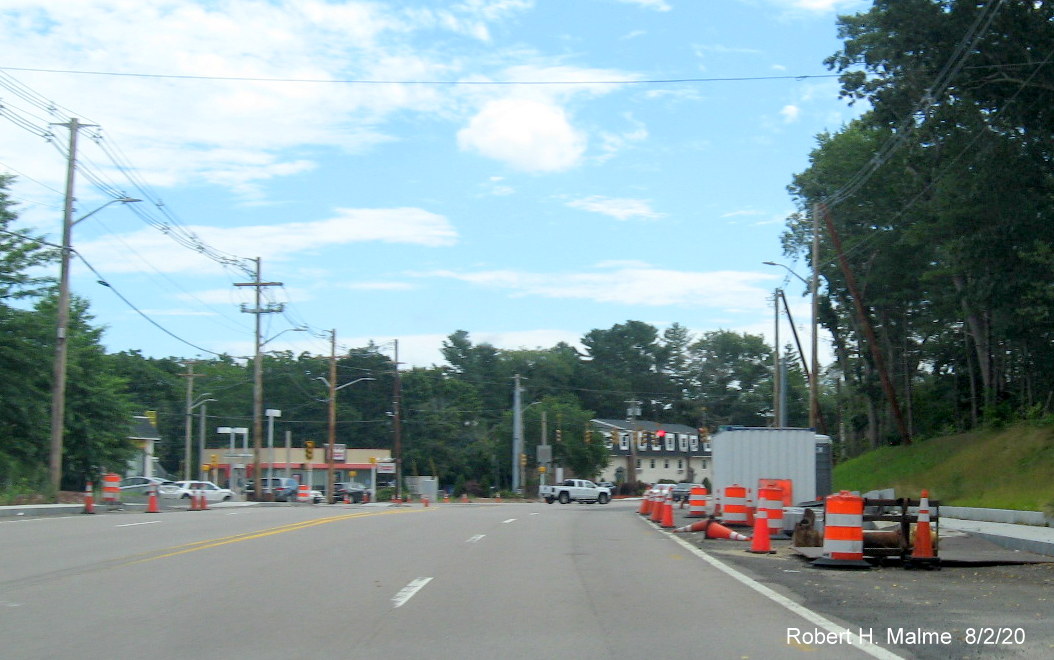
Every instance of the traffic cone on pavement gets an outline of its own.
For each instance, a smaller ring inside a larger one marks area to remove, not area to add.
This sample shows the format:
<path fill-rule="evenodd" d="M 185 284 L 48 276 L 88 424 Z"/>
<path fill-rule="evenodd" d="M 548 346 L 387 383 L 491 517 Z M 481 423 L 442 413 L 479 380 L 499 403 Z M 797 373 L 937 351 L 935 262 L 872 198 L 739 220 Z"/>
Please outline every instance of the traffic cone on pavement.
<path fill-rule="evenodd" d="M 916 533 L 911 558 L 913 560 L 932 560 L 936 558 L 931 535 L 929 510 L 928 495 L 928 490 L 922 490 L 917 518 Z"/>
<path fill-rule="evenodd" d="M 208 503 L 206 493 L 204 489 L 198 489 L 199 497 L 199 510 L 209 510 Z"/>
<path fill-rule="evenodd" d="M 647 515 L 650 511 L 650 493 L 645 493 L 641 500 L 641 504 L 638 511 L 638 514 L 643 515 Z"/>
<path fill-rule="evenodd" d="M 660 523 L 660 527 L 665 528 L 674 528 L 673 508 L 672 498 L 668 496 L 663 510 Z"/>
<path fill-rule="evenodd" d="M 703 532 L 706 538 L 735 540 L 736 541 L 748 541 L 752 539 L 732 530 L 717 522 L 712 517 L 691 524 L 683 527 L 671 530 L 676 533 L 691 532 Z"/>
<path fill-rule="evenodd" d="M 748 552 L 759 554 L 771 554 L 775 552 L 771 547 L 771 543 L 769 534 L 767 512 L 765 509 L 758 509 L 755 516 L 754 531 L 751 546 Z"/>
<path fill-rule="evenodd" d="M 81 513 L 84 514 L 95 514 L 94 505 L 93 482 L 88 481 L 85 489 L 83 503 L 84 503 L 84 507 Z"/>
<path fill-rule="evenodd" d="M 157 494 L 157 485 L 152 483 L 149 490 L 147 506 L 145 512 L 148 513 L 160 513 L 160 511 Z"/>
<path fill-rule="evenodd" d="M 665 498 L 661 493 L 656 495 L 651 513 L 649 517 L 649 520 L 656 523 L 660 523 L 665 503 Z"/>
<path fill-rule="evenodd" d="M 737 541 L 747 541 L 751 540 L 749 537 L 734 531 L 714 521 L 706 530 L 706 534 L 707 538 L 720 539 L 725 539 Z"/>
<path fill-rule="evenodd" d="M 190 506 L 188 510 L 191 511 L 199 511 L 199 503 L 196 489 L 192 489 L 189 496 Z"/>

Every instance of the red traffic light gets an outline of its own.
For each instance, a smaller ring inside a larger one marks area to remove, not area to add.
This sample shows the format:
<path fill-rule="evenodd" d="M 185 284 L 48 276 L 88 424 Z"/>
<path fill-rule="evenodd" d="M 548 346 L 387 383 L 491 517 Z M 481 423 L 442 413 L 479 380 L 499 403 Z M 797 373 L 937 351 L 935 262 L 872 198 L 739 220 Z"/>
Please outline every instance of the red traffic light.
<path fill-rule="evenodd" d="M 661 438 L 665 437 L 666 433 L 665 431 L 660 429 L 656 433 L 657 437 Z"/>

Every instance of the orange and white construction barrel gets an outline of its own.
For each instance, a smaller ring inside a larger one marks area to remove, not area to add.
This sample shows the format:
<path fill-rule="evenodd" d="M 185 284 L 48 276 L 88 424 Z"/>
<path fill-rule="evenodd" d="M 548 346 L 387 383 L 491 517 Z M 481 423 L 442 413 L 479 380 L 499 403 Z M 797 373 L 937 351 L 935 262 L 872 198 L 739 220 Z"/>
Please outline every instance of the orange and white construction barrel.
<path fill-rule="evenodd" d="M 824 536 L 821 557 L 812 563 L 818 566 L 850 567 L 871 568 L 863 558 L 863 520 L 864 498 L 844 490 L 837 494 L 827 496 L 825 502 L 824 525 Z"/>
<path fill-rule="evenodd" d="M 706 488 L 702 486 L 693 486 L 690 491 L 688 500 L 689 504 L 689 509 L 687 517 L 692 518 L 706 517 L 707 513 L 706 509 L 708 492 Z"/>
<path fill-rule="evenodd" d="M 747 502 L 747 490 L 744 486 L 736 485 L 732 485 L 725 488 L 722 504 L 722 521 L 725 525 L 742 526 L 749 526 L 750 522 L 748 517 Z"/>
<path fill-rule="evenodd" d="M 106 505 L 111 506 L 115 506 L 120 504 L 120 478 L 118 474 L 114 473 L 106 473 L 103 478 L 103 498 Z"/>
<path fill-rule="evenodd" d="M 782 489 L 773 487 L 759 488 L 757 510 L 766 512 L 768 531 L 769 537 L 774 537 L 783 533 L 783 500 Z"/>

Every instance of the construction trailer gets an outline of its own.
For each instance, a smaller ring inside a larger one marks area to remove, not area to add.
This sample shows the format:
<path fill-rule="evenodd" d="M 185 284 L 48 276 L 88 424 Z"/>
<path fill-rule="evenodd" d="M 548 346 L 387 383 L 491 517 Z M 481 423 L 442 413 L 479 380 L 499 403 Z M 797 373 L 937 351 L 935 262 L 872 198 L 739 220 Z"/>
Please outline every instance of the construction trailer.
<path fill-rule="evenodd" d="M 789 483 L 791 493 L 785 493 L 784 503 L 793 504 L 816 501 L 832 492 L 832 450 L 830 436 L 817 434 L 813 429 L 723 426 L 711 437 L 713 485 L 714 492 L 720 496 L 728 486 L 737 485 L 748 488 L 748 499 L 755 500 L 760 481 Z"/>

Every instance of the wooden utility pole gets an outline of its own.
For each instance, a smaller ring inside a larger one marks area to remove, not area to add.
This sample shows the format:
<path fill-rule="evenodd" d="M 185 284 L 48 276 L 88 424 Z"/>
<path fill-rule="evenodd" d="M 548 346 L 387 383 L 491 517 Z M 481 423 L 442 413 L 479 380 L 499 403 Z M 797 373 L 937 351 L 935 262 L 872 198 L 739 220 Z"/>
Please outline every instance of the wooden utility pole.
<path fill-rule="evenodd" d="M 184 461 L 183 478 L 188 481 L 192 479 L 191 472 L 192 432 L 192 416 L 193 402 L 194 378 L 201 377 L 205 374 L 195 374 L 193 370 L 195 360 L 189 360 L 186 362 L 187 372 L 179 375 L 187 379 L 185 414 L 185 442 Z"/>
<path fill-rule="evenodd" d="M 885 394 L 889 402 L 894 419 L 904 444 L 909 446 L 912 440 L 910 431 L 903 416 L 877 337 L 865 309 L 855 277 L 844 255 L 839 235 L 834 226 L 830 213 L 825 205 L 819 205 L 823 215 L 844 277 L 860 324 L 863 330 Z"/>
<path fill-rule="evenodd" d="M 398 339 L 394 339 L 394 343 L 393 382 L 393 444 L 396 472 L 396 496 L 398 500 L 402 501 L 402 483 L 403 479 L 402 466 L 401 423 L 401 380 L 399 368 L 399 358 Z"/>
<path fill-rule="evenodd" d="M 329 375 L 328 384 L 329 388 L 328 411 L 328 423 L 326 497 L 328 504 L 335 503 L 334 495 L 335 473 L 336 410 L 336 395 L 337 389 L 336 380 L 337 376 L 336 343 L 336 331 L 334 328 L 331 332 L 331 349 L 329 361 Z"/>
<path fill-rule="evenodd" d="M 254 499 L 259 501 L 261 493 L 261 481 L 259 477 L 259 467 L 263 428 L 263 402 L 262 357 L 261 349 L 263 342 L 261 336 L 261 314 L 280 312 L 284 307 L 280 304 L 269 304 L 264 308 L 261 303 L 261 291 L 263 287 L 274 286 L 281 286 L 283 282 L 261 282 L 262 259 L 258 257 L 251 260 L 255 262 L 255 281 L 247 283 L 235 283 L 234 286 L 255 287 L 255 307 L 250 308 L 243 304 L 241 309 L 243 313 L 255 314 L 254 351 L 253 425 L 253 465 Z"/>

